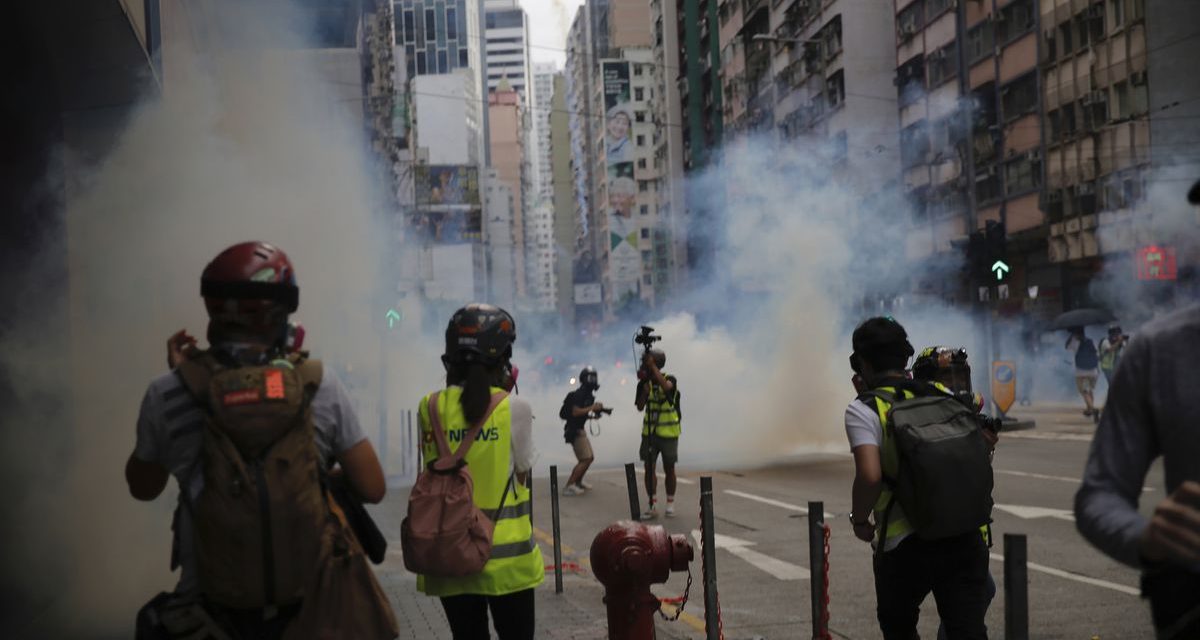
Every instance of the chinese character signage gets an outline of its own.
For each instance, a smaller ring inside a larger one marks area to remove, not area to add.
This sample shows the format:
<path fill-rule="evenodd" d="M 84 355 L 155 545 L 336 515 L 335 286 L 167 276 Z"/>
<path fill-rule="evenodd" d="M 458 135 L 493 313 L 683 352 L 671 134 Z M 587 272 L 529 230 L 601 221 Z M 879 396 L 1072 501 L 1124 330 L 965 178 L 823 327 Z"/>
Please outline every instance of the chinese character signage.
<path fill-rule="evenodd" d="M 1150 245 L 1137 250 L 1137 278 L 1144 281 L 1151 280 L 1176 280 L 1177 274 L 1175 249 L 1171 247 L 1154 245 Z"/>

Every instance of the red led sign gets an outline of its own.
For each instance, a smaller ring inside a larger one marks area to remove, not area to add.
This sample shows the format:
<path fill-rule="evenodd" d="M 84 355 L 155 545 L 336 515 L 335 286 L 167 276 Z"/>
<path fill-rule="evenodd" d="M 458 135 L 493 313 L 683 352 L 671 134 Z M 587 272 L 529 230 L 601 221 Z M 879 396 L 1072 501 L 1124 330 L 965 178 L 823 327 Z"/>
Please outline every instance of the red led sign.
<path fill-rule="evenodd" d="M 1171 247 L 1150 245 L 1142 248 L 1137 252 L 1137 279 L 1142 280 L 1176 280 L 1177 276 L 1176 257 L 1175 249 Z"/>

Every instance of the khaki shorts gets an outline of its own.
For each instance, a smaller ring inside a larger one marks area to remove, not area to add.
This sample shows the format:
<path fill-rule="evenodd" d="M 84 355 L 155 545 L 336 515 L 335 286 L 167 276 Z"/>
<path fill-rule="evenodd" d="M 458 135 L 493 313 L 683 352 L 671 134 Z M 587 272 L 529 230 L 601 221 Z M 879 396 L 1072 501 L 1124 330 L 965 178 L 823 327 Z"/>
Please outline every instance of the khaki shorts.
<path fill-rule="evenodd" d="M 1090 393 L 1094 391 L 1097 383 L 1097 375 L 1076 375 L 1075 379 L 1078 391 L 1081 393 Z"/>
<path fill-rule="evenodd" d="M 593 451 L 586 431 L 582 431 L 575 436 L 572 446 L 577 461 L 593 460 L 594 456 Z"/>
<path fill-rule="evenodd" d="M 664 466 L 674 466 L 678 459 L 678 438 L 663 438 L 656 435 L 650 435 L 642 437 L 639 455 L 640 459 L 649 464 L 653 464 L 661 453 Z"/>

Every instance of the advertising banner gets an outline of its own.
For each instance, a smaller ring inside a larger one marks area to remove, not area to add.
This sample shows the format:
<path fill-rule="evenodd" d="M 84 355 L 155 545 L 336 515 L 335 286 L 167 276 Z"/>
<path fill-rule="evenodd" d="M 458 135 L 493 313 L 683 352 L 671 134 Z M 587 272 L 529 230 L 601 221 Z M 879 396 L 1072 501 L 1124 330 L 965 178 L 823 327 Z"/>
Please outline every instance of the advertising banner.
<path fill-rule="evenodd" d="M 634 145 L 631 139 L 634 119 L 634 112 L 631 98 L 630 63 L 626 61 L 603 61 L 601 65 L 605 114 L 605 135 L 604 140 L 607 192 L 606 212 L 609 231 L 609 270 L 611 282 L 610 300 L 618 302 L 638 293 L 642 272 L 640 252 L 637 245 L 639 233 L 636 220 L 633 215 L 638 189 L 634 174 Z"/>
<path fill-rule="evenodd" d="M 479 188 L 478 168 L 466 165 L 417 165 L 414 172 L 415 186 L 415 209 L 410 220 L 410 226 L 417 239 L 442 244 L 450 244 L 471 242 L 481 239 L 481 204 Z"/>

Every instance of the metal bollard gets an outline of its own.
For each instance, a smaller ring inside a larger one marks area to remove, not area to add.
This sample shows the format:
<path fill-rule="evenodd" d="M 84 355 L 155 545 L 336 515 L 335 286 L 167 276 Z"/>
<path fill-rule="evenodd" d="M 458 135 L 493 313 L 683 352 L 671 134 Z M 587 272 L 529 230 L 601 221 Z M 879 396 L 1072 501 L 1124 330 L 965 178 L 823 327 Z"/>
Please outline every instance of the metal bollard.
<path fill-rule="evenodd" d="M 404 447 L 410 447 L 417 448 L 419 445 L 413 441 L 412 424 L 412 414 L 411 410 L 406 410 L 402 417 L 404 425 L 403 439 Z M 415 474 L 416 470 L 410 470 L 410 458 L 406 455 L 402 455 L 402 474 L 408 476 L 410 472 Z"/>
<path fill-rule="evenodd" d="M 639 491 L 637 483 L 636 472 L 634 463 L 627 463 L 625 467 L 630 506 L 631 519 L 634 521 L 640 521 L 641 516 L 639 498 Z"/>
<path fill-rule="evenodd" d="M 1028 583 L 1027 556 L 1027 540 L 1024 534 L 1004 534 L 1004 580 L 1005 602 L 1005 640 L 1029 640 Z"/>
<path fill-rule="evenodd" d="M 553 555 L 554 559 L 555 585 L 555 593 L 563 593 L 563 587 L 561 539 L 557 465 L 550 465 L 550 486 L 552 510 L 552 530 L 554 545 Z"/>
<path fill-rule="evenodd" d="M 817 639 L 827 638 L 827 631 L 824 616 L 823 598 L 826 588 L 824 570 L 824 524 L 823 501 L 809 501 L 808 506 L 808 525 L 809 541 L 812 630 L 812 638 Z"/>
<path fill-rule="evenodd" d="M 700 481 L 700 502 L 702 534 L 702 557 L 706 639 L 717 640 L 721 637 L 720 620 L 717 588 L 716 557 L 713 505 L 712 478 L 701 476 Z"/>

